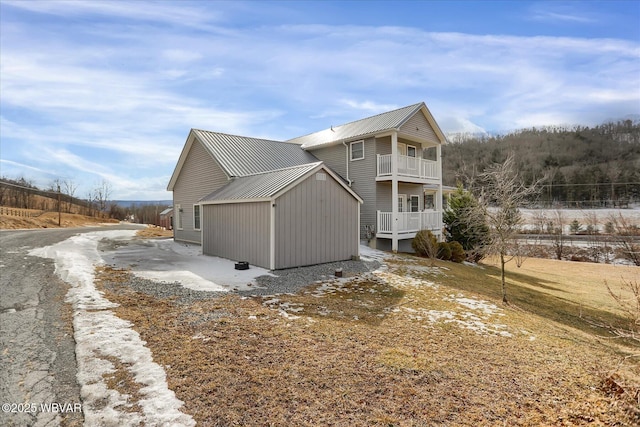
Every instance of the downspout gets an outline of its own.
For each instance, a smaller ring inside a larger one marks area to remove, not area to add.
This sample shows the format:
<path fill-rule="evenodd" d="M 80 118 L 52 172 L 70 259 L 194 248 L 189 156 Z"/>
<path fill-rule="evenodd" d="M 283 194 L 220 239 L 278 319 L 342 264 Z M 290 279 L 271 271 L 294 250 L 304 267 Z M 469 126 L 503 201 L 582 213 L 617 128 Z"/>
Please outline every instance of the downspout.
<path fill-rule="evenodd" d="M 346 146 L 345 147 L 345 151 L 346 155 L 345 155 L 346 175 L 346 179 L 350 188 L 352 186 L 352 182 L 349 178 L 349 148 L 345 141 L 342 141 L 342 145 Z"/>

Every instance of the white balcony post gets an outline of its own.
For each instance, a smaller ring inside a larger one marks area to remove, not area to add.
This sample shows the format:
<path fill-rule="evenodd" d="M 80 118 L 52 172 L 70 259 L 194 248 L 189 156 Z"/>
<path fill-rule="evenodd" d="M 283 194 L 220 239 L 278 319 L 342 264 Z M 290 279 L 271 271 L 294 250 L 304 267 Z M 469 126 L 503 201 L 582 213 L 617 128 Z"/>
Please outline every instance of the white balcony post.
<path fill-rule="evenodd" d="M 436 155 L 436 173 L 441 185 L 442 183 L 442 173 L 441 148 L 441 144 L 437 144 Z"/>
<path fill-rule="evenodd" d="M 438 179 L 438 185 L 436 195 L 436 202 L 435 206 L 436 208 L 436 212 L 440 212 L 439 213 L 436 218 L 442 218 L 443 204 L 443 194 L 442 175 L 441 146 L 442 145 L 438 144 L 436 152 L 437 169 Z M 440 233 L 440 240 L 442 240 L 442 229 L 443 225 L 440 219 L 438 226 Z"/>
<path fill-rule="evenodd" d="M 392 252 L 396 253 L 398 249 L 398 148 L 397 133 L 393 132 L 391 136 L 391 169 L 392 179 L 391 183 L 392 187 Z"/>

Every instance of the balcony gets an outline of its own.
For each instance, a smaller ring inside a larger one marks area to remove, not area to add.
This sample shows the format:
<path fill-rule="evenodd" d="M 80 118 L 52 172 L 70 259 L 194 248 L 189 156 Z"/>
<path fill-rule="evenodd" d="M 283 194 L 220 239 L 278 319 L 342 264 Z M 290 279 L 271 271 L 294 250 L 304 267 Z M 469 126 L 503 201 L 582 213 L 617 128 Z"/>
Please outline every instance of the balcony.
<path fill-rule="evenodd" d="M 433 211 L 411 212 L 398 212 L 397 226 L 398 234 L 398 238 L 412 238 L 420 230 L 424 229 L 433 231 L 439 234 L 442 228 L 442 211 Z M 377 228 L 376 237 L 383 238 L 392 238 L 392 212 L 387 212 L 377 211 Z"/>
<path fill-rule="evenodd" d="M 403 181 L 402 177 L 412 178 L 408 181 L 419 180 L 417 181 L 440 180 L 440 168 L 438 162 L 404 155 L 397 155 L 398 173 L 398 177 Z M 387 155 L 377 155 L 377 181 L 386 180 L 392 178 L 392 154 Z"/>

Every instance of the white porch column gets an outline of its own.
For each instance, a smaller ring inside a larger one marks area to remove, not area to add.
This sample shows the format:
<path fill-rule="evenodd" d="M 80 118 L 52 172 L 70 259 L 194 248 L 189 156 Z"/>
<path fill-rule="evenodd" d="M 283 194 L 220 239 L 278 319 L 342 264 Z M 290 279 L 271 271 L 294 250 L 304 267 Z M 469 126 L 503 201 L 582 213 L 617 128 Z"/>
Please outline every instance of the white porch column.
<path fill-rule="evenodd" d="M 398 148 L 397 133 L 393 132 L 391 136 L 391 170 L 392 178 L 391 182 L 392 188 L 392 252 L 396 253 L 398 249 Z"/>
<path fill-rule="evenodd" d="M 441 145 L 438 145 L 436 152 L 436 159 L 438 167 L 438 191 L 437 189 L 435 208 L 438 211 L 442 211 L 443 205 L 442 201 L 443 196 L 442 181 L 442 172 L 441 149 Z"/>
<path fill-rule="evenodd" d="M 442 173 L 441 146 L 440 144 L 439 144 L 436 151 L 436 158 L 438 166 L 438 174 L 439 178 L 438 181 L 438 185 L 436 193 L 436 200 L 435 207 L 436 211 L 442 213 L 443 209 L 443 196 Z M 439 228 L 439 239 L 444 241 L 442 234 L 442 229 L 443 225 L 441 221 Z"/>

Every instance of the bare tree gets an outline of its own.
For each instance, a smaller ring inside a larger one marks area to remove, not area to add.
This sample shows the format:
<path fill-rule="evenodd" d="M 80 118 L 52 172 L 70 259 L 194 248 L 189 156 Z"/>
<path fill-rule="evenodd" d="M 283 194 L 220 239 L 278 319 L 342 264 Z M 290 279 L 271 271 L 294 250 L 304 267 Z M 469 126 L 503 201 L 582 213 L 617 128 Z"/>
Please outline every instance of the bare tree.
<path fill-rule="evenodd" d="M 485 248 L 488 253 L 500 255 L 502 294 L 503 303 L 508 304 L 505 276 L 505 264 L 515 257 L 509 250 L 515 237 L 519 233 L 523 220 L 519 208 L 526 201 L 535 196 L 540 194 L 541 185 L 546 177 L 537 180 L 531 185 L 526 185 L 518 174 L 513 153 L 506 158 L 505 162 L 492 165 L 479 175 L 477 183 L 479 192 L 478 217 L 484 217 L 489 228 L 489 243 Z"/>
<path fill-rule="evenodd" d="M 107 205 L 109 198 L 111 194 L 111 186 L 109 182 L 103 179 L 100 184 L 95 188 L 94 193 L 94 198 L 98 205 L 99 212 L 105 212 L 107 209 Z"/>
<path fill-rule="evenodd" d="M 617 215 L 611 214 L 608 219 L 612 226 L 615 233 L 612 238 L 619 247 L 623 257 L 637 266 L 640 266 L 640 244 L 637 239 L 640 235 L 640 227 L 632 223 L 620 213 Z"/>
<path fill-rule="evenodd" d="M 554 251 L 557 259 L 561 261 L 564 253 L 565 236 L 564 231 L 565 221 L 561 210 L 556 210 L 554 219 L 548 223 L 548 232 L 552 237 Z"/>
<path fill-rule="evenodd" d="M 629 322 L 629 326 L 626 328 L 613 327 L 613 331 L 617 336 L 633 340 L 640 344 L 640 282 L 631 280 L 627 281 L 622 279 L 622 288 L 627 292 L 628 296 L 624 296 L 623 292 L 617 293 L 613 291 L 605 279 L 604 283 L 610 296 L 614 299 L 618 306 L 625 314 L 625 316 Z"/>
<path fill-rule="evenodd" d="M 63 182 L 63 190 L 64 194 L 68 196 L 67 203 L 67 213 L 71 213 L 71 209 L 72 203 L 75 193 L 77 189 L 77 184 L 73 181 L 70 179 L 68 179 Z"/>
<path fill-rule="evenodd" d="M 586 226 L 586 232 L 588 237 L 589 253 L 591 260 L 596 263 L 600 261 L 601 255 L 604 255 L 604 250 L 601 246 L 598 225 L 598 218 L 596 212 L 586 212 L 583 216 Z"/>

